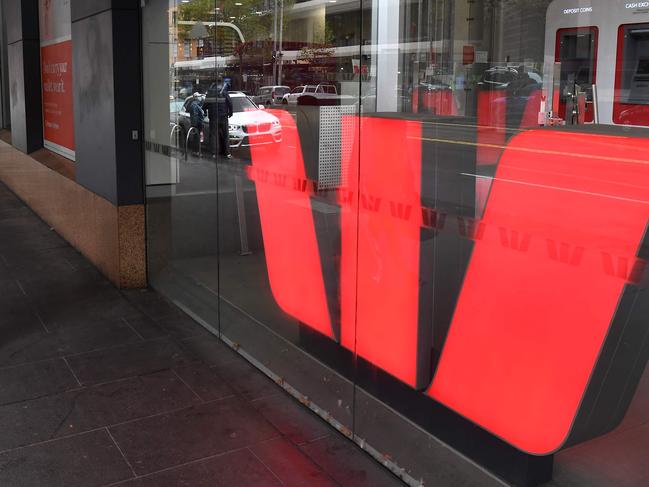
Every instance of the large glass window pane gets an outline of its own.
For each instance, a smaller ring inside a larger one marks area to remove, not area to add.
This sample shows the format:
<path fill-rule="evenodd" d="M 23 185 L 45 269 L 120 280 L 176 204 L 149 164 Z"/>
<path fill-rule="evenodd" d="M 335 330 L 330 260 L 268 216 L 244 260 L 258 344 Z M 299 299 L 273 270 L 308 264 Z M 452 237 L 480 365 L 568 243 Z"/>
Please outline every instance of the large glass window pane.
<path fill-rule="evenodd" d="M 287 384 L 312 406 L 330 416 L 348 432 L 352 430 L 353 366 L 353 323 L 348 341 L 341 326 L 340 307 L 341 215 L 354 142 L 354 126 L 357 121 L 359 73 L 354 73 L 352 60 L 361 58 L 359 42 L 349 44 L 349 37 L 360 37 L 359 2 L 299 1 L 272 2 L 252 1 L 218 3 L 217 21 L 231 23 L 241 34 L 232 56 L 224 57 L 217 74 L 228 84 L 233 113 L 229 120 L 229 149 L 217 157 L 218 178 L 220 271 L 218 292 L 221 302 L 221 330 L 223 339 L 243 349 L 282 384 Z M 334 27 L 346 16 L 344 35 Z"/>
<path fill-rule="evenodd" d="M 142 10 L 143 33 L 145 141 L 149 278 L 151 283 L 214 330 L 218 328 L 216 279 L 218 246 L 217 229 L 216 165 L 210 150 L 210 127 L 206 98 L 210 87 L 216 76 L 217 29 L 214 0 L 195 0 L 188 2 L 177 0 L 152 0 Z"/>
<path fill-rule="evenodd" d="M 448 469 L 479 485 L 497 484 L 475 464 L 516 485 L 555 480 L 555 485 L 645 485 L 649 345 L 646 230 L 649 219 L 649 13 L 643 2 L 547 0 L 212 0 L 149 0 L 143 10 L 149 268 L 152 284 L 175 300 L 292 393 L 412 484 L 455 483 Z"/>
<path fill-rule="evenodd" d="M 597 2 L 576 6 L 571 1 L 493 1 L 369 2 L 363 32 L 368 38 L 364 110 L 360 118 L 359 170 L 350 177 L 358 186 L 356 319 L 357 385 L 355 399 L 355 434 L 419 477 L 434 482 L 448 457 L 423 429 L 514 483 L 525 454 L 539 478 L 551 478 L 550 461 L 554 456 L 558 481 L 580 485 L 642 484 L 643 475 L 618 472 L 606 453 L 617 450 L 630 468 L 639 469 L 647 449 L 630 446 L 644 433 L 634 425 L 645 396 L 643 374 L 647 359 L 647 326 L 640 317 L 648 305 L 644 280 L 648 193 L 646 99 L 649 88 L 643 72 L 647 13 L 639 3 Z M 392 439 L 396 430 L 404 442 L 397 445 Z"/>

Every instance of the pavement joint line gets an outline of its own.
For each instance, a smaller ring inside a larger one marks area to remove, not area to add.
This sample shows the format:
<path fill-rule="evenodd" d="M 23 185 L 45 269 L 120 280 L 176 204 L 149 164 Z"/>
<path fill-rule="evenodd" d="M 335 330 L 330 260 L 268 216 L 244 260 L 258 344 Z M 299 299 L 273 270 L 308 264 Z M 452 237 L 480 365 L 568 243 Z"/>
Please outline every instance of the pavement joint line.
<path fill-rule="evenodd" d="M 146 341 L 146 340 L 133 326 L 127 318 L 128 317 L 122 317 L 121 320 L 138 336 L 142 341 Z"/>
<path fill-rule="evenodd" d="M 261 396 L 257 398 L 250 400 L 251 404 L 252 403 L 265 400 L 276 396 L 283 396 L 287 395 L 281 390 L 279 390 L 275 393 L 269 394 Z"/>
<path fill-rule="evenodd" d="M 189 389 L 192 393 L 201 403 L 205 402 L 203 398 L 185 381 L 175 369 L 171 369 L 176 378 Z"/>
<path fill-rule="evenodd" d="M 272 475 L 282 486 L 286 487 L 286 485 L 281 479 L 261 458 L 248 446 L 247 449 L 253 457 L 257 459 L 266 470 L 268 470 Z"/>
<path fill-rule="evenodd" d="M 331 433 L 328 433 L 306 441 L 299 444 L 298 445 L 298 446 L 302 446 L 318 442 L 319 441 L 323 440 L 331 436 Z"/>
<path fill-rule="evenodd" d="M 82 384 L 74 370 L 72 368 L 68 361 L 65 357 L 62 357 L 62 359 L 66 365 L 68 369 L 69 370 L 76 381 L 79 387 L 83 387 L 83 384 Z"/>
<path fill-rule="evenodd" d="M 45 323 L 40 314 L 38 311 L 34 311 L 35 314 L 37 318 L 45 330 L 45 332 L 49 334 L 51 332 Z"/>
<path fill-rule="evenodd" d="M 162 340 L 170 338 L 165 336 L 166 337 L 159 337 L 147 339 L 142 342 L 133 342 L 124 344 L 101 348 L 94 349 L 87 351 L 50 357 L 37 360 L 22 362 L 17 364 L 5 365 L 0 366 L 0 370 L 5 370 L 30 365 L 34 365 L 54 361 L 61 359 L 73 358 L 87 354 L 107 351 L 130 346 L 139 345 L 143 343 L 148 343 Z M 136 375 L 126 377 L 128 378 L 135 377 L 144 374 L 134 374 Z M 114 382 L 114 380 L 109 380 L 102 383 L 107 383 Z M 48 329 L 47 333 L 51 333 Z"/>
<path fill-rule="evenodd" d="M 110 428 L 114 428 L 130 424 L 137 422 L 162 416 L 169 414 L 174 414 L 181 411 L 191 409 L 200 406 L 209 405 L 224 401 L 235 396 L 227 396 L 229 397 L 214 399 L 209 401 L 205 401 L 200 404 L 191 404 L 161 412 L 156 413 L 151 415 L 144 416 L 113 424 L 107 425 L 104 427 Z"/>
<path fill-rule="evenodd" d="M 10 452 L 39 446 L 66 439 L 68 439 L 107 429 L 113 428 L 143 420 L 149 419 L 168 414 L 172 414 L 200 405 L 192 404 L 181 407 L 159 412 L 155 414 L 134 418 L 126 421 L 95 427 L 87 430 L 63 435 L 58 437 L 18 446 L 17 447 L 0 450 L 0 455 Z M 205 402 L 201 405 L 215 403 L 235 396 L 229 396 L 226 398 L 221 398 Z M 40 399 L 47 396 L 43 396 L 35 399 Z M 27 401 L 20 401 L 17 403 L 24 402 L 29 402 Z M 73 391 L 65 391 L 69 393 Z"/>
<path fill-rule="evenodd" d="M 164 340 L 170 338 L 166 336 L 158 337 L 147 339 L 141 342 L 135 342 L 122 344 L 94 349 L 87 351 L 64 355 L 63 357 L 68 358 L 73 358 L 88 354 L 112 350 L 140 345 L 143 343 L 150 343 Z"/>
<path fill-rule="evenodd" d="M 26 297 L 28 296 L 28 295 L 21 283 L 18 279 L 15 279 L 15 281 L 22 294 Z"/>
<path fill-rule="evenodd" d="M 97 427 L 84 431 L 46 440 L 36 442 L 2 450 L 0 450 L 0 456 L 12 452 L 30 448 L 52 443 L 62 440 L 67 439 L 73 438 L 98 432 L 98 431 L 102 431 L 105 427 Z"/>
<path fill-rule="evenodd" d="M 137 478 L 137 474 L 134 469 L 131 463 L 116 440 L 113 436 L 108 427 L 105 427 L 104 429 L 115 446 L 121 455 L 123 459 L 130 469 L 133 474 L 135 478 Z"/>
<path fill-rule="evenodd" d="M 117 482 L 103 485 L 102 487 L 111 487 L 121 485 L 132 481 L 136 479 L 144 479 L 163 473 L 171 471 L 195 464 L 209 461 L 213 459 L 228 455 L 248 449 L 248 446 L 240 447 L 216 454 L 203 457 L 155 471 L 142 475 L 138 475 L 134 478 L 125 479 Z"/>

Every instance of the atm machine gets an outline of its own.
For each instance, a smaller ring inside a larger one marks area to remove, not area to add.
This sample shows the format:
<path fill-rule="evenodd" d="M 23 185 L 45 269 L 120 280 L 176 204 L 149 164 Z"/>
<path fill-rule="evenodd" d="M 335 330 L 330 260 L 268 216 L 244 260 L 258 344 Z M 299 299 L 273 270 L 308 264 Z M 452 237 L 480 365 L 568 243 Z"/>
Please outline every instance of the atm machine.
<path fill-rule="evenodd" d="M 640 126 L 649 126 L 649 1 L 631 2 L 624 0 L 555 0 L 547 9 L 544 72 L 544 93 L 547 98 L 541 112 L 546 125 L 592 123 Z"/>

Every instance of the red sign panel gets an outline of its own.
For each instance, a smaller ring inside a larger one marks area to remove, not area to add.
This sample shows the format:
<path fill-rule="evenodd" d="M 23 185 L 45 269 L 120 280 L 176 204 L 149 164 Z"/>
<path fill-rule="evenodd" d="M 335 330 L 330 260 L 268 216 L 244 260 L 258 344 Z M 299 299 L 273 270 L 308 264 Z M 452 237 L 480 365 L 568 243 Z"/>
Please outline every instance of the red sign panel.
<path fill-rule="evenodd" d="M 75 156 L 73 99 L 72 66 L 71 13 L 70 0 L 39 0 L 39 15 L 41 58 L 41 69 L 43 114 L 44 146 L 49 149 L 73 160 Z"/>
<path fill-rule="evenodd" d="M 327 295 L 312 199 L 318 186 L 307 178 L 294 119 L 282 110 L 273 112 L 281 119 L 285 136 L 278 151 L 264 147 L 252 149 L 252 177 L 256 181 L 269 277 L 273 294 L 284 311 L 327 336 L 413 388 L 426 389 L 426 394 L 526 453 L 546 455 L 611 428 L 624 415 L 626 397 L 632 395 L 647 357 L 642 344 L 649 340 L 646 324 L 647 292 L 637 292 L 639 277 L 644 271 L 649 204 L 649 139 L 580 133 L 559 130 L 532 130 L 521 133 L 504 145 L 482 220 L 477 222 L 473 250 L 437 366 L 432 371 L 430 313 L 424 304 L 435 298 L 422 283 L 431 278 L 423 266 L 422 227 L 427 226 L 422 191 L 427 176 L 421 122 L 362 116 L 356 127 L 347 188 L 337 188 L 340 211 L 340 296 Z M 340 331 L 334 325 L 332 299 L 340 299 Z M 615 391 L 606 382 L 615 375 L 615 385 L 625 384 L 625 391 Z M 600 424 L 591 425 L 595 416 L 605 418 Z"/>
<path fill-rule="evenodd" d="M 47 142 L 51 144 L 66 156 L 73 157 L 74 153 L 74 131 L 72 77 L 72 40 L 41 47 L 41 64 L 42 80 L 44 137 Z"/>

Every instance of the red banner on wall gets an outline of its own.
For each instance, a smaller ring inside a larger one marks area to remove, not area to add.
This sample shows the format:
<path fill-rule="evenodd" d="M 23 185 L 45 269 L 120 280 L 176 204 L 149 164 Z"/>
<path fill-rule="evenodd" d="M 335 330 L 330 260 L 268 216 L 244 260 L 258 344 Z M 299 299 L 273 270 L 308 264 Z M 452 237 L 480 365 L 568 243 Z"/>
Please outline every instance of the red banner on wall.
<path fill-rule="evenodd" d="M 39 0 L 39 9 L 41 40 L 41 67 L 43 114 L 44 146 L 49 149 L 73 160 L 75 155 L 72 68 L 71 16 L 69 0 Z"/>

